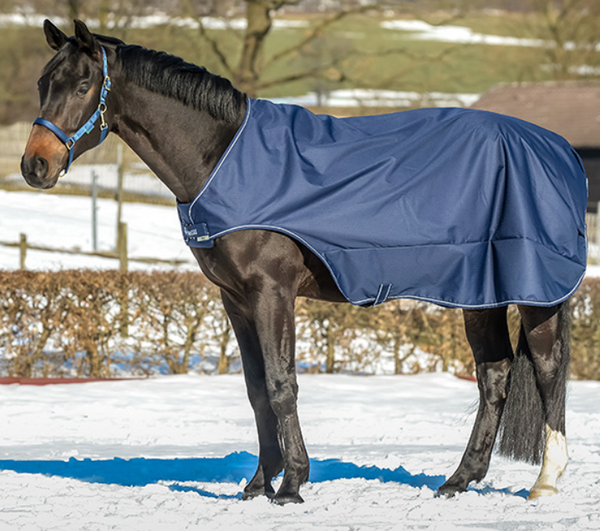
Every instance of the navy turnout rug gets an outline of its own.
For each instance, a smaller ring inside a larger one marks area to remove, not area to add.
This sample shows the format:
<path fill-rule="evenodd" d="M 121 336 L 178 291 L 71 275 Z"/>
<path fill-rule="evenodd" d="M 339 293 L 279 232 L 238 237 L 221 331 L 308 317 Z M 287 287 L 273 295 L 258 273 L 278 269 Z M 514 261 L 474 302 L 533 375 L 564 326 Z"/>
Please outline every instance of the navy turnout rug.
<path fill-rule="evenodd" d="M 343 295 L 354 305 L 375 305 L 391 298 L 411 298 L 460 308 L 486 308 L 510 304 L 550 306 L 568 298 L 578 287 L 585 273 L 587 247 L 585 221 L 588 183 L 579 157 L 564 138 L 527 122 L 489 112 L 464 109 L 422 109 L 371 117 L 336 118 L 312 113 L 301 107 L 249 99 L 245 120 L 207 182 L 191 204 L 177 204 L 185 242 L 192 247 L 212 247 L 220 236 L 238 230 L 261 229 L 285 233 L 310 249 L 326 264 Z"/>

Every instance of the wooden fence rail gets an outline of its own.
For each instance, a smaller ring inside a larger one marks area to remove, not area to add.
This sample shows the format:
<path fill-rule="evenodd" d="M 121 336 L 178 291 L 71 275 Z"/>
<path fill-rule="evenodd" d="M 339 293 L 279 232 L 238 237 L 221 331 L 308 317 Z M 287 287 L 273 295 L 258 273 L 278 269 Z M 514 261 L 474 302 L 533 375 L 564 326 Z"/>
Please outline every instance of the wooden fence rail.
<path fill-rule="evenodd" d="M 119 260 L 120 268 L 121 271 L 128 271 L 128 261 L 151 264 L 167 264 L 177 266 L 187 263 L 187 260 L 177 259 L 162 259 L 151 257 L 129 257 L 127 250 L 127 226 L 124 222 L 119 224 L 119 242 L 118 249 L 114 251 L 83 251 L 79 249 L 56 248 L 47 246 L 35 245 L 28 243 L 26 234 L 21 233 L 20 238 L 18 242 L 10 242 L 0 241 L 2 246 L 19 248 L 20 253 L 19 261 L 20 269 L 25 271 L 27 252 L 29 249 L 39 251 L 77 255 L 92 256 Z"/>

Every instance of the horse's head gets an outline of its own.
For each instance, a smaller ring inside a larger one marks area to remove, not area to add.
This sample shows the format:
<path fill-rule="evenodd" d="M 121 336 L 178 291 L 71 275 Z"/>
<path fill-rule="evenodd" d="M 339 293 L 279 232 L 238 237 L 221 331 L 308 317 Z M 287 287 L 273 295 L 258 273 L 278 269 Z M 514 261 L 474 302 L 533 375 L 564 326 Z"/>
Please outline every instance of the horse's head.
<path fill-rule="evenodd" d="M 100 143 L 108 132 L 106 98 L 110 89 L 110 79 L 108 75 L 105 49 L 99 42 L 97 37 L 91 33 L 83 22 L 75 21 L 75 37 L 68 37 L 47 19 L 44 24 L 44 31 L 49 46 L 57 52 L 44 69 L 38 83 L 40 102 L 39 118 L 35 121 L 21 161 L 21 171 L 28 184 L 34 187 L 45 189 L 53 187 L 57 182 L 60 175 L 67 171 L 73 159 Z"/>

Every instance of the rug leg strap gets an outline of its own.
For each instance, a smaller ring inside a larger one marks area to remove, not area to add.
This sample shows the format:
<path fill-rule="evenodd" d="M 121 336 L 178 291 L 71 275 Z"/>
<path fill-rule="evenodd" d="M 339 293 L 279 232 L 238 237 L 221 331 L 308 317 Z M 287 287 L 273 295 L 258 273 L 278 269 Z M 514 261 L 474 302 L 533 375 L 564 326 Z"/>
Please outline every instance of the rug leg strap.
<path fill-rule="evenodd" d="M 386 301 L 389 296 L 392 286 L 392 284 L 381 284 L 378 291 L 375 301 L 373 302 L 373 306 L 376 306 Z"/>

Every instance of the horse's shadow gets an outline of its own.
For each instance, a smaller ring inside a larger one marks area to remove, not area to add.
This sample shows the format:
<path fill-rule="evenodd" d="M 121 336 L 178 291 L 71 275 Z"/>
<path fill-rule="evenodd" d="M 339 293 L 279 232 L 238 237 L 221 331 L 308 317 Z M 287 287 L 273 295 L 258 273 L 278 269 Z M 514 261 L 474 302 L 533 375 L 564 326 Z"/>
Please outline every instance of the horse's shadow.
<path fill-rule="evenodd" d="M 214 498 L 241 498 L 241 493 L 234 496 L 213 493 L 195 486 L 185 484 L 189 482 L 210 483 L 232 482 L 238 483 L 251 478 L 257 466 L 258 458 L 247 452 L 240 452 L 217 458 L 185 458 L 165 459 L 145 458 L 97 460 L 87 459 L 80 460 L 73 458 L 67 461 L 25 460 L 0 460 L 0 470 L 47 475 L 75 479 L 91 483 L 110 484 L 125 486 L 144 486 L 164 481 L 172 490 L 195 492 L 202 496 Z M 401 466 L 393 470 L 371 466 L 362 466 L 333 459 L 320 460 L 312 459 L 310 463 L 310 481 L 316 483 L 341 479 L 353 479 L 357 478 L 387 482 L 393 482 L 418 488 L 426 487 L 436 491 L 443 483 L 446 477 L 421 474 L 412 474 Z"/>

